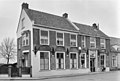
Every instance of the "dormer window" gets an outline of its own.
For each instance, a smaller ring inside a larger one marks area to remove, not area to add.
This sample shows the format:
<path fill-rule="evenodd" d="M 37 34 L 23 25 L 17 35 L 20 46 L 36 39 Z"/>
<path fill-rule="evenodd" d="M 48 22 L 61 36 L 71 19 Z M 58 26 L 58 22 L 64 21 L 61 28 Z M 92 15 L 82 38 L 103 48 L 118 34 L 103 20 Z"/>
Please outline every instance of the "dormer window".
<path fill-rule="evenodd" d="M 70 37 L 70 46 L 75 47 L 77 46 L 77 38 L 76 40 L 77 36 L 75 34 L 71 34 Z"/>
<path fill-rule="evenodd" d="M 57 37 L 56 42 L 57 46 L 64 46 L 64 37 L 63 33 L 57 32 Z"/>
<path fill-rule="evenodd" d="M 96 48 L 96 38 L 92 37 L 90 37 L 90 48 Z"/>
<path fill-rule="evenodd" d="M 48 31 L 44 30 L 39 31 L 41 32 L 40 35 L 40 44 L 43 45 L 48 45 L 49 43 L 48 44 L 49 40 L 49 36 Z"/>
<path fill-rule="evenodd" d="M 105 39 L 100 39 L 100 46 L 103 50 L 106 46 L 105 43 Z"/>

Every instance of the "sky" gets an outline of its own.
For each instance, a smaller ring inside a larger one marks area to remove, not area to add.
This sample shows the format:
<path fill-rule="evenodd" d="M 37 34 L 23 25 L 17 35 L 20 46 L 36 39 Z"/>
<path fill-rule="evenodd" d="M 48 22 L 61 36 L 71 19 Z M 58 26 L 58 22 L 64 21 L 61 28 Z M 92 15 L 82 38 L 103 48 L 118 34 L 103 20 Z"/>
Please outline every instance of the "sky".
<path fill-rule="evenodd" d="M 119 37 L 120 39 L 120 23 L 119 25 L 120 17 L 120 7 L 119 0 L 0 0 L 0 43 L 4 38 L 8 37 L 16 39 L 15 40 L 15 42 L 17 38 L 16 33 L 17 28 L 20 15 L 21 9 L 21 5 L 24 1 L 25 2 L 29 4 L 29 8 L 32 9 L 40 11 L 57 15 L 62 16 L 63 13 L 68 13 L 68 18 L 73 22 L 77 22 L 82 24 L 91 25 L 94 23 L 100 24 L 99 25 L 99 29 L 103 31 L 103 32 L 109 36 L 115 37 Z"/>
<path fill-rule="evenodd" d="M 118 22 L 120 19 L 120 15 L 119 17 L 120 11 L 119 0 L 0 0 L 0 43 L 4 38 L 8 37 L 13 38 L 16 40 L 17 36 L 16 37 L 16 32 L 19 19 L 21 10 L 21 5 L 24 1 L 25 2 L 29 4 L 29 8 L 44 12 L 53 14 L 57 15 L 62 16 L 63 13 L 68 13 L 69 17 L 69 18 L 72 22 L 76 22 L 84 24 L 91 25 L 94 23 L 100 24 L 99 25 L 99 27 L 103 32 L 109 36 L 115 37 L 119 37 L 120 39 L 120 25 Z"/>

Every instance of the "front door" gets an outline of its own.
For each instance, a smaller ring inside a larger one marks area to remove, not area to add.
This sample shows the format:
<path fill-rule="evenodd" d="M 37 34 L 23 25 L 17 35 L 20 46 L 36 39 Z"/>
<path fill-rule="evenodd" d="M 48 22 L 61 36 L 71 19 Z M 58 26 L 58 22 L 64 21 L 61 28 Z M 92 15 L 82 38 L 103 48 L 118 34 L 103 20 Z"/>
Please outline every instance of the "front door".
<path fill-rule="evenodd" d="M 95 72 L 95 58 L 91 58 L 90 61 L 90 68 L 91 72 Z"/>

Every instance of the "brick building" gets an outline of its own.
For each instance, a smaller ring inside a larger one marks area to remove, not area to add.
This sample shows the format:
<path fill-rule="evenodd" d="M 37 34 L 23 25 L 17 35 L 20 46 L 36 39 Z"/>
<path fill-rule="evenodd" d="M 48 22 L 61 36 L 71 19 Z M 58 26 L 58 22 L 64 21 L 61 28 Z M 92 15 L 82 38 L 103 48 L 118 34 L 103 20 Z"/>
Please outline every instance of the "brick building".
<path fill-rule="evenodd" d="M 63 16 L 59 16 L 31 9 L 29 9 L 29 4 L 23 2 L 22 7 L 21 14 L 19 20 L 17 31 L 17 57 L 18 67 L 31 67 L 32 65 L 32 75 L 33 77 L 46 76 L 59 75 L 63 75 L 81 73 L 86 73 L 90 72 L 101 71 L 103 67 L 104 67 L 106 71 L 109 71 L 109 63 L 110 41 L 109 37 L 102 32 L 96 24 L 94 24 L 91 26 L 81 24 L 73 22 L 70 21 L 67 13 L 64 13 Z"/>

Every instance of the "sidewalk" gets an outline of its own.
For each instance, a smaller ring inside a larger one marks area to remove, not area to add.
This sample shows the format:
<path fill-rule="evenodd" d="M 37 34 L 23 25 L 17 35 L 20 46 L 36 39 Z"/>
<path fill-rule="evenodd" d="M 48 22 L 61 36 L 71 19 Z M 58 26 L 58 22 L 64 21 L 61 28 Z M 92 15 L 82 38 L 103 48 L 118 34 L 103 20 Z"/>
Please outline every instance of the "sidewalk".
<path fill-rule="evenodd" d="M 49 79 L 58 78 L 62 78 L 73 77 L 80 76 L 91 75 L 100 74 L 113 72 L 114 71 L 109 71 L 107 72 L 93 72 L 82 74 L 74 74 L 66 75 L 62 75 L 50 76 L 46 76 L 37 78 L 27 77 L 10 77 L 4 78 L 0 78 L 0 80 L 9 81 L 14 80 L 15 81 L 20 80 L 18 81 L 22 80 L 26 80 L 24 81 L 29 80 L 40 80 Z"/>

